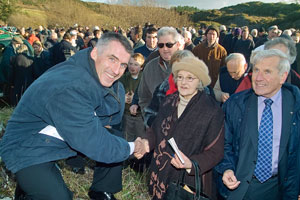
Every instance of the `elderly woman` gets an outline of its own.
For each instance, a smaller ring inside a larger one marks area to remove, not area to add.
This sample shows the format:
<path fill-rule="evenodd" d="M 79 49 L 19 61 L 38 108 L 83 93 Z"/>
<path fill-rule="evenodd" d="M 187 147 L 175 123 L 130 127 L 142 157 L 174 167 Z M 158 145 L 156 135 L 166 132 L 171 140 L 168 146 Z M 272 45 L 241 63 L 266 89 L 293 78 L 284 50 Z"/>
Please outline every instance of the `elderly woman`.
<path fill-rule="evenodd" d="M 216 103 L 214 99 L 203 91 L 204 87 L 210 84 L 211 80 L 208 74 L 208 69 L 204 62 L 195 57 L 186 57 L 173 64 L 172 71 L 179 91 L 167 96 L 160 106 L 159 111 L 151 127 L 147 131 L 147 135 L 144 141 L 147 148 L 154 151 L 153 157 L 150 167 L 150 180 L 149 191 L 152 195 L 154 199 L 164 199 L 169 183 L 177 180 L 180 175 L 182 170 L 185 169 L 189 175 L 185 179 L 186 184 L 194 186 L 194 170 L 192 166 L 191 160 L 197 161 L 199 165 L 199 170 L 203 180 L 203 188 L 205 193 L 213 199 L 212 190 L 212 176 L 211 169 L 223 158 L 224 144 L 224 115 L 221 109 Z M 174 138 L 185 162 L 182 164 L 168 143 L 168 139 Z"/>

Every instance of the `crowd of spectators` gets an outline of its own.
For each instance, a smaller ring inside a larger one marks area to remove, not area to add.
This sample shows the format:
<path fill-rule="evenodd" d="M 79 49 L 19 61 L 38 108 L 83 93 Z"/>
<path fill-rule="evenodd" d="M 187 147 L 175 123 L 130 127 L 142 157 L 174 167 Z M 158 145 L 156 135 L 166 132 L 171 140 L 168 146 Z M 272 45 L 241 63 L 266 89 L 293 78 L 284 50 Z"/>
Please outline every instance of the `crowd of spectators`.
<path fill-rule="evenodd" d="M 129 61 L 127 72 L 119 79 L 125 89 L 125 110 L 121 126 L 127 140 L 131 142 L 139 137 L 144 138 L 143 144 L 152 151 L 141 160 L 145 152 L 135 154 L 136 158 L 130 157 L 129 162 L 131 166 L 136 165 L 150 167 L 150 177 L 149 191 L 154 199 L 164 199 L 170 182 L 175 181 L 180 174 L 180 169 L 185 169 L 189 175 L 193 175 L 194 171 L 191 164 L 191 160 L 198 161 L 201 174 L 203 178 L 204 190 L 212 199 L 230 199 L 232 194 L 225 187 L 232 189 L 238 188 L 238 181 L 229 179 L 236 177 L 227 173 L 225 164 L 230 160 L 226 146 L 229 138 L 228 134 L 235 132 L 227 128 L 236 123 L 229 124 L 229 107 L 236 103 L 236 99 L 231 100 L 236 93 L 251 89 L 259 78 L 257 74 L 261 63 L 266 64 L 268 57 L 277 57 L 283 60 L 288 60 L 290 68 L 279 75 L 286 76 L 278 84 L 278 89 L 286 82 L 296 87 L 289 90 L 299 96 L 300 80 L 300 31 L 292 28 L 281 31 L 277 25 L 270 26 L 266 29 L 263 27 L 251 29 L 247 26 L 237 27 L 231 27 L 202 24 L 198 31 L 192 27 L 175 28 L 171 27 L 160 27 L 146 22 L 144 27 L 138 25 L 125 30 L 119 27 L 115 27 L 111 30 L 105 30 L 95 26 L 91 28 L 75 25 L 67 29 L 55 27 L 22 28 L 18 29 L 10 44 L 2 50 L 2 59 L 0 65 L 0 82 L 3 88 L 10 88 L 4 90 L 10 98 L 10 104 L 16 106 L 29 86 L 54 66 L 58 66 L 84 49 L 95 48 L 102 35 L 108 32 L 113 32 L 121 34 L 126 37 L 134 52 Z M 171 136 L 175 138 L 186 164 L 182 164 L 177 156 L 172 155 L 172 150 L 166 142 Z M 80 154 L 76 159 L 76 171 L 84 171 L 85 164 Z M 30 55 L 24 39 L 33 47 L 34 54 Z M 255 94 L 260 95 L 257 84 L 253 89 Z M 278 170 L 274 170 L 272 177 L 277 177 Z M 219 173 L 219 178 L 213 177 L 213 172 Z M 186 180 L 193 186 L 192 180 L 189 176 Z M 254 179 L 258 178 L 259 174 L 253 174 Z M 250 196 L 249 191 L 242 194 Z M 234 182 L 235 186 L 231 186 L 229 182 Z M 221 180 L 222 174 L 224 185 Z M 300 157 L 298 149 L 297 156 Z"/>

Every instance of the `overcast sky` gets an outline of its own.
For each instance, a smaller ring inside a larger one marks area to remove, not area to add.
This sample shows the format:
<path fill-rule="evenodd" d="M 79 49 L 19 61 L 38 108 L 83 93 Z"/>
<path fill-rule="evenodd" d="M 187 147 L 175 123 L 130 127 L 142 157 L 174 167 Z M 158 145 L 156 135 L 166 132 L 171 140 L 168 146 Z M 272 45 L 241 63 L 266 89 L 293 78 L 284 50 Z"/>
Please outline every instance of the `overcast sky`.
<path fill-rule="evenodd" d="M 162 0 L 161 2 L 165 2 L 163 4 L 167 3 L 170 6 L 190 6 L 197 7 L 200 9 L 219 9 L 224 7 L 238 4 L 252 1 L 250 0 Z M 268 3 L 284 2 L 288 2 L 290 0 L 261 0 L 261 2 Z M 107 0 L 82 0 L 84 1 L 103 2 L 101 3 L 113 2 L 109 0 Z M 157 2 L 159 2 L 161 1 L 157 0 Z"/>

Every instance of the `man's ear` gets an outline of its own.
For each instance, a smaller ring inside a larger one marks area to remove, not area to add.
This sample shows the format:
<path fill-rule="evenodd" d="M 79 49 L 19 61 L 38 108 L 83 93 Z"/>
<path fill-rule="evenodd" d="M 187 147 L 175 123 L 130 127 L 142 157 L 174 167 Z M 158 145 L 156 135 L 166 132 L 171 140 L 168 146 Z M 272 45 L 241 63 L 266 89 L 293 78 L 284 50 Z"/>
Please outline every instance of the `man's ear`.
<path fill-rule="evenodd" d="M 287 72 L 285 72 L 281 75 L 280 80 L 280 84 L 284 84 L 287 78 L 289 73 Z"/>
<path fill-rule="evenodd" d="M 95 61 L 96 61 L 98 54 L 97 48 L 95 47 L 94 47 L 91 52 L 91 54 L 90 54 L 92 59 Z"/>
<path fill-rule="evenodd" d="M 246 62 L 244 66 L 245 72 L 247 70 L 248 64 Z"/>

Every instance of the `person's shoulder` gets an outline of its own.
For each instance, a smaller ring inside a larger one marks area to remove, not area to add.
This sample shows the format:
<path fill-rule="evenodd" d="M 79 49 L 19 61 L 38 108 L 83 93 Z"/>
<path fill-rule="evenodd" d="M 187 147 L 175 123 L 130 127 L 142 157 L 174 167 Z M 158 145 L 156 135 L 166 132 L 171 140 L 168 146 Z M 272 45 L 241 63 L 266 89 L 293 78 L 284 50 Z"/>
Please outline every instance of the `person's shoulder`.
<path fill-rule="evenodd" d="M 218 43 L 217 47 L 216 45 L 217 49 L 219 49 L 219 50 L 224 52 L 225 51 L 226 53 L 226 50 L 222 45 Z"/>
<path fill-rule="evenodd" d="M 147 71 L 152 71 L 153 67 L 151 66 L 156 66 L 159 62 L 160 57 L 155 57 L 157 58 L 154 58 L 147 63 L 144 68 L 143 72 L 144 74 L 149 72 Z"/>
<path fill-rule="evenodd" d="M 140 53 L 144 51 L 145 51 L 146 47 L 146 44 L 144 44 L 144 45 L 139 47 L 134 50 L 134 53 Z"/>
<path fill-rule="evenodd" d="M 240 106 L 244 106 L 246 102 L 249 98 L 251 95 L 255 95 L 255 94 L 252 88 L 250 89 L 244 90 L 240 92 L 234 94 L 230 96 L 230 97 L 224 104 L 224 106 L 231 106 L 229 107 L 233 108 L 237 106 L 242 107 Z"/>

